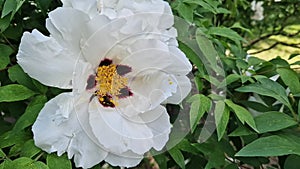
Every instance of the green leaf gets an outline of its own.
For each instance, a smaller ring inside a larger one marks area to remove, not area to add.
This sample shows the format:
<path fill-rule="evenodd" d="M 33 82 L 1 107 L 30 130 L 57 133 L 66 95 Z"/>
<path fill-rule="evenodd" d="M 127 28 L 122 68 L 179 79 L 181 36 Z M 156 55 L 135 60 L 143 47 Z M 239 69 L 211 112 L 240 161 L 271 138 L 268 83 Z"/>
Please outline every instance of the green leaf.
<path fill-rule="evenodd" d="M 36 94 L 36 93 L 21 85 L 15 84 L 10 84 L 12 85 L 2 86 L 0 88 L 0 102 L 11 102 L 24 100 L 29 98 Z"/>
<path fill-rule="evenodd" d="M 41 149 L 37 148 L 35 145 L 33 140 L 31 140 L 33 139 L 29 140 L 26 142 L 25 143 L 22 147 L 20 154 L 20 156 L 25 157 L 33 158 L 31 157 L 33 157 L 40 152 L 41 152 Z"/>
<path fill-rule="evenodd" d="M 211 138 L 209 140 L 204 143 L 198 144 L 200 143 L 193 144 L 193 146 L 203 153 L 207 159 L 208 162 L 205 168 L 211 169 L 214 168 L 219 168 L 225 164 L 225 156 L 223 148 L 221 142 L 216 142 L 218 141 Z"/>
<path fill-rule="evenodd" d="M 260 133 L 264 133 L 273 131 L 277 131 L 282 129 L 287 128 L 291 126 L 297 125 L 297 122 L 295 121 L 289 116 L 281 112 L 266 112 L 254 118 L 257 129 L 259 132 Z"/>
<path fill-rule="evenodd" d="M 191 144 L 187 139 L 183 139 L 180 143 L 176 145 L 177 148 L 183 151 L 188 152 L 195 155 L 198 155 L 200 152 L 193 146 Z"/>
<path fill-rule="evenodd" d="M 289 155 L 286 159 L 284 163 L 284 169 L 299 169 L 300 163 L 300 156 L 296 155 Z"/>
<path fill-rule="evenodd" d="M 24 131 L 20 131 L 16 133 L 17 132 L 8 131 L 10 132 L 7 132 L 1 135 L 0 138 L 1 142 L 0 143 L 0 148 L 4 148 L 15 145 L 16 144 L 24 144 L 24 142 L 32 137 L 32 136 L 28 134 L 28 131 L 27 133 Z"/>
<path fill-rule="evenodd" d="M 201 95 L 195 95 L 188 100 L 191 101 L 192 101 L 190 112 L 190 122 L 191 132 L 195 132 L 194 131 L 196 128 L 198 123 L 206 111 L 208 113 L 211 108 L 211 100 L 205 96 L 200 94 Z"/>
<path fill-rule="evenodd" d="M 168 151 L 171 156 L 174 160 L 180 167 L 180 168 L 185 169 L 185 166 L 184 157 L 180 150 L 175 147 L 173 148 L 172 149 Z"/>
<path fill-rule="evenodd" d="M 219 56 L 212 43 L 200 29 L 197 29 L 196 36 L 196 40 L 198 44 L 198 46 L 203 54 L 208 63 L 203 63 L 207 65 L 206 66 L 210 66 L 215 72 L 219 73 L 220 76 L 224 75 L 224 70 L 218 66 L 218 63 L 217 58 L 219 58 Z M 208 67 L 206 67 L 207 70 Z"/>
<path fill-rule="evenodd" d="M 158 164 L 160 169 L 168 169 L 167 166 L 167 157 L 163 154 L 158 154 L 160 155 L 155 155 L 154 158 L 157 163 Z"/>
<path fill-rule="evenodd" d="M 10 15 L 5 16 L 4 18 L 0 18 L 0 32 L 2 33 L 3 32 L 9 27 L 10 23 Z"/>
<path fill-rule="evenodd" d="M 184 0 L 185 3 L 196 4 L 201 6 L 205 9 L 215 14 L 217 14 L 217 13 L 216 9 L 209 4 L 203 1 L 195 0 Z"/>
<path fill-rule="evenodd" d="M 186 20 L 190 22 L 193 22 L 193 15 L 194 17 L 193 13 L 194 9 L 193 11 L 194 8 L 184 3 L 180 3 L 177 8 L 179 14 Z"/>
<path fill-rule="evenodd" d="M 234 41 L 245 41 L 238 33 L 231 29 L 226 27 L 213 27 L 209 28 L 207 33 L 211 35 L 215 35 L 223 37 L 230 39 Z"/>
<path fill-rule="evenodd" d="M 226 106 L 224 102 L 225 101 L 218 101 L 216 104 L 214 113 L 215 117 L 215 121 L 217 129 L 218 138 L 219 142 L 222 138 L 226 130 L 227 125 L 229 121 L 230 112 Z"/>
<path fill-rule="evenodd" d="M 0 44 L 0 69 L 2 69 L 6 68 L 6 67 L 10 62 L 10 58 L 9 56 L 14 52 L 12 48 L 6 45 L 2 44 Z"/>
<path fill-rule="evenodd" d="M 225 100 L 225 103 L 231 108 L 238 118 L 242 123 L 243 125 L 246 122 L 250 127 L 256 131 L 257 131 L 254 119 L 253 118 L 249 111 L 242 107 L 234 103 L 230 100 Z"/>
<path fill-rule="evenodd" d="M 2 150 L 1 148 L 0 151 L 0 158 L 2 158 L 6 157 L 6 155 Z"/>
<path fill-rule="evenodd" d="M 48 169 L 72 169 L 72 166 L 70 161 L 67 157 L 66 155 L 61 156 L 59 157 L 55 154 L 49 154 L 48 156 L 47 154 L 47 159 L 46 159 L 48 167 L 50 168 Z"/>
<path fill-rule="evenodd" d="M 18 119 L 13 129 L 14 131 L 18 131 L 24 129 L 29 126 L 33 124 L 37 117 L 40 111 L 43 107 L 47 100 L 46 96 L 38 96 L 34 98 L 27 107 L 24 114 Z"/>
<path fill-rule="evenodd" d="M 293 55 L 292 53 L 288 59 L 289 60 L 294 58 L 295 57 L 300 55 L 300 53 L 294 53 Z"/>
<path fill-rule="evenodd" d="M 218 88 L 222 88 L 231 84 L 232 83 L 237 81 L 241 79 L 241 76 L 237 74 L 231 74 L 229 75 L 219 84 Z"/>
<path fill-rule="evenodd" d="M 278 135 L 274 135 L 257 139 L 244 147 L 235 155 L 238 156 L 242 156 L 253 157 L 258 156 L 256 157 L 265 156 L 279 156 L 293 154 L 300 155 L 300 137 L 296 136 L 292 134 L 280 134 Z"/>
<path fill-rule="evenodd" d="M 232 137 L 245 136 L 255 134 L 255 132 L 251 131 L 251 130 L 244 126 L 239 126 L 238 128 L 233 131 L 233 132 L 228 135 L 228 136 Z"/>
<path fill-rule="evenodd" d="M 298 76 L 296 72 L 289 68 L 277 68 L 277 72 L 279 73 L 281 78 L 283 81 L 290 89 L 293 94 L 297 94 L 300 93 L 300 84 Z"/>
<path fill-rule="evenodd" d="M 32 90 L 35 90 L 34 85 L 31 79 L 23 70 L 19 65 L 16 65 L 12 66 L 12 67 L 8 69 L 8 73 L 9 77 L 12 82 L 17 82 L 22 85 Z"/>
<path fill-rule="evenodd" d="M 6 0 L 3 7 L 1 17 L 2 18 L 4 17 L 15 10 L 17 7 L 17 1 L 15 0 Z"/>
<path fill-rule="evenodd" d="M 237 87 L 236 91 L 241 92 L 250 92 L 255 93 L 266 96 L 272 97 L 278 100 L 291 109 L 291 106 L 285 92 L 285 89 L 279 84 L 267 78 L 259 78 L 257 83 L 252 84 L 238 88 Z"/>
<path fill-rule="evenodd" d="M 4 169 L 49 169 L 48 166 L 43 163 L 39 161 L 35 161 L 29 158 L 25 157 L 20 157 L 22 158 L 19 158 L 13 161 L 7 165 L 4 166 Z"/>

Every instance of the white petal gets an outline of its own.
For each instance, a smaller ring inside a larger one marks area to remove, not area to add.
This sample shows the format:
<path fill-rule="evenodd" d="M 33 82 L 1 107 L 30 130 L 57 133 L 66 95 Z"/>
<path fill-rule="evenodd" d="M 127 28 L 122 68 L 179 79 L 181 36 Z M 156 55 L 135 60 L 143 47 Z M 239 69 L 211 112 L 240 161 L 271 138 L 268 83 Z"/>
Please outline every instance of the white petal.
<path fill-rule="evenodd" d="M 154 143 L 153 147 L 157 150 L 159 151 L 160 150 L 165 146 L 169 138 L 169 134 L 171 130 L 171 126 L 168 114 L 165 107 L 161 106 L 159 106 L 155 109 L 150 111 L 139 115 L 141 118 L 145 123 L 152 131 L 152 133 L 154 137 L 152 138 Z"/>
<path fill-rule="evenodd" d="M 73 98 L 74 96 L 70 93 L 63 93 L 54 98 L 47 103 L 41 111 L 37 119 L 32 128 L 34 136 L 35 145 L 41 148 L 45 151 L 49 153 L 57 151 L 58 156 L 68 151 L 68 157 L 71 158 L 74 156 L 74 160 L 77 167 L 89 168 L 97 164 L 102 161 L 106 157 L 108 153 L 92 141 L 90 138 L 82 128 L 80 121 L 79 122 L 78 117 L 82 117 L 82 115 L 86 115 L 87 112 L 74 112 L 74 102 Z M 86 108 L 87 110 L 87 103 Z"/>
<path fill-rule="evenodd" d="M 95 76 L 95 72 L 93 68 L 92 69 L 92 65 L 84 61 L 79 59 L 76 63 L 75 66 L 75 68 L 73 76 L 73 92 L 76 94 L 81 94 L 81 93 L 86 91 L 88 83 L 88 78 L 89 80 L 90 76 Z M 92 88 L 90 88 L 90 92 L 93 92 Z"/>
<path fill-rule="evenodd" d="M 101 144 L 108 149 L 119 154 L 131 150 L 139 154 L 142 154 L 146 152 L 151 148 L 152 142 L 151 138 L 153 137 L 150 129 L 146 125 L 137 123 L 121 115 L 116 109 L 108 108 L 103 108 L 97 99 L 93 99 L 92 103 L 90 105 L 89 113 L 90 119 L 90 123 L 95 136 L 96 136 Z"/>
<path fill-rule="evenodd" d="M 106 57 L 107 53 L 116 45 L 119 39 L 118 35 L 117 31 L 118 32 L 120 28 L 127 21 L 121 19 L 116 21 L 110 22 L 107 24 L 105 23 L 100 27 L 96 29 L 94 28 L 89 29 L 93 31 L 93 32 L 92 36 L 88 35 L 87 39 L 82 46 L 82 52 L 85 59 L 96 68 L 99 64 L 102 59 Z M 98 25 L 95 23 L 98 19 L 93 19 L 90 24 L 91 25 Z M 99 20 L 101 22 L 103 21 L 104 23 L 103 18 L 101 18 Z"/>
<path fill-rule="evenodd" d="M 63 4 L 63 7 L 72 7 L 72 8 L 80 10 L 84 12 L 90 16 L 91 18 L 95 16 L 98 13 L 97 8 L 97 0 L 83 0 L 85 1 L 81 0 L 62 0 Z"/>
<path fill-rule="evenodd" d="M 153 69 L 162 70 L 168 73 L 172 74 L 181 75 L 185 75 L 189 73 L 192 69 L 192 65 L 191 64 L 185 55 L 178 47 L 174 46 L 168 46 L 164 43 L 159 40 L 153 39 L 139 39 L 130 44 L 128 49 L 129 55 L 123 58 L 120 64 L 127 65 L 131 66 L 133 70 L 132 73 L 135 74 L 140 73 L 148 69 Z"/>
<path fill-rule="evenodd" d="M 190 79 L 186 76 L 175 76 L 177 80 L 178 84 L 177 88 L 177 92 L 173 94 L 165 101 L 165 103 L 178 104 L 190 93 L 191 89 L 191 84 Z"/>
<path fill-rule="evenodd" d="M 23 69 L 27 73 L 33 78 L 36 79 L 45 85 L 62 88 L 72 88 L 72 83 L 71 83 L 74 65 L 75 65 L 75 58 L 71 55 L 52 38 L 47 37 L 42 34 L 34 29 L 32 33 L 26 32 L 23 35 L 17 56 L 18 63 Z"/>
<path fill-rule="evenodd" d="M 143 158 L 143 155 L 139 155 L 129 151 L 121 154 L 119 154 L 109 153 L 105 160 L 105 161 L 114 166 L 129 167 L 134 167 L 140 163 Z"/>
<path fill-rule="evenodd" d="M 75 9 L 69 8 L 58 8 L 53 11 L 49 13 L 49 17 L 46 21 L 46 26 L 50 33 L 52 37 L 53 37 L 64 47 L 70 50 L 74 56 L 76 59 L 80 53 L 80 44 L 83 32 L 85 31 L 85 27 L 86 23 L 88 23 L 90 19 L 86 14 L 81 11 Z M 75 19 L 70 19 L 72 18 L 77 18 Z"/>
<path fill-rule="evenodd" d="M 108 149 L 117 154 L 120 154 L 130 150 L 135 153 L 139 154 L 143 154 L 148 151 L 153 147 L 157 149 L 161 149 L 166 143 L 168 139 L 168 135 L 170 131 L 170 125 L 169 118 L 164 108 L 159 107 L 153 110 L 145 113 L 148 114 L 141 117 L 137 116 L 133 117 L 127 117 L 123 115 L 117 109 L 107 108 L 102 107 L 97 99 L 93 99 L 92 103 L 90 105 L 90 123 L 95 136 L 96 136 L 101 144 Z M 155 127 L 155 126 L 159 124 L 160 127 Z M 160 124 L 158 123 L 165 123 L 166 124 Z"/>
<path fill-rule="evenodd" d="M 192 69 L 192 65 L 191 64 L 184 53 L 177 47 L 174 46 L 170 46 L 169 49 L 171 53 L 171 56 L 173 60 L 172 65 L 168 66 L 167 71 L 177 75 L 185 75 L 189 73 Z"/>
<path fill-rule="evenodd" d="M 175 77 L 162 71 L 158 70 L 148 70 L 140 73 L 142 75 L 137 74 L 137 76 L 132 78 L 128 83 L 129 88 L 134 95 L 129 97 L 119 100 L 120 104 L 120 110 L 130 114 L 125 114 L 130 116 L 145 112 L 155 108 L 159 105 L 166 99 L 176 92 L 177 86 L 177 82 Z"/>

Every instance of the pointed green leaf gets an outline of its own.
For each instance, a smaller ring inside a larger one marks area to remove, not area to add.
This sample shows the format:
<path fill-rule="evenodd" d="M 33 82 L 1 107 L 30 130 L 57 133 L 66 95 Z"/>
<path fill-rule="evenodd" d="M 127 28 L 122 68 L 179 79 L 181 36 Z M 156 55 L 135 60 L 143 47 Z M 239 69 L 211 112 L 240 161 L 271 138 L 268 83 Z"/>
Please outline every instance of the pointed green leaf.
<path fill-rule="evenodd" d="M 228 135 L 229 136 L 231 137 L 244 136 L 255 134 L 256 133 L 252 131 L 244 126 L 241 126 L 239 127 L 233 131 L 233 132 Z"/>
<path fill-rule="evenodd" d="M 167 164 L 167 157 L 163 154 L 158 154 L 160 155 L 155 155 L 154 158 L 157 163 L 158 164 L 160 169 L 168 169 Z"/>
<path fill-rule="evenodd" d="M 29 98 L 36 94 L 36 93 L 21 85 L 15 84 L 10 84 L 12 85 L 2 86 L 0 88 L 0 102 L 11 102 L 24 100 Z"/>
<path fill-rule="evenodd" d="M 205 96 L 200 94 L 201 95 L 195 95 L 188 100 L 191 101 L 192 101 L 190 112 L 190 123 L 191 131 L 193 132 L 196 128 L 197 125 L 201 118 L 204 114 L 204 113 L 209 111 L 211 107 L 211 100 Z"/>
<path fill-rule="evenodd" d="M 225 100 L 225 103 L 231 108 L 238 118 L 244 125 L 245 121 L 250 127 L 256 131 L 257 131 L 256 127 L 255 122 L 252 116 L 248 110 L 234 103 L 230 100 Z"/>
<path fill-rule="evenodd" d="M 258 133 L 263 133 L 267 132 L 276 131 L 292 126 L 297 125 L 297 122 L 291 117 L 281 112 L 266 112 L 254 118 L 257 129 L 260 132 Z"/>
<path fill-rule="evenodd" d="M 229 28 L 223 27 L 213 27 L 209 28 L 209 29 L 207 33 L 213 35 L 215 35 L 223 37 L 230 39 L 234 41 L 244 41 L 244 40 L 238 33 L 233 30 Z"/>
<path fill-rule="evenodd" d="M 2 18 L 4 17 L 15 10 L 17 7 L 17 1 L 15 0 L 6 0 L 3 7 L 1 17 Z"/>
<path fill-rule="evenodd" d="M 267 78 L 257 78 L 258 82 L 256 83 L 241 87 L 237 89 L 236 90 L 236 91 L 241 92 L 250 92 L 255 93 L 266 96 L 272 97 L 278 100 L 290 108 L 291 108 L 291 106 L 288 99 L 284 88 L 278 83 L 271 80 Z"/>
<path fill-rule="evenodd" d="M 230 113 L 224 102 L 225 101 L 218 101 L 216 104 L 214 113 L 215 117 L 215 121 L 217 129 L 218 138 L 219 142 L 222 138 L 226 130 L 227 125 L 229 121 L 229 117 Z"/>
<path fill-rule="evenodd" d="M 6 68 L 6 67 L 10 62 L 10 58 L 9 56 L 14 52 L 12 48 L 6 45 L 2 44 L 0 44 L 0 69 L 2 69 Z"/>
<path fill-rule="evenodd" d="M 180 168 L 185 169 L 185 166 L 184 157 L 180 150 L 175 147 L 173 148 L 172 149 L 168 151 L 171 156 L 174 160 L 180 167 Z"/>
<path fill-rule="evenodd" d="M 6 155 L 2 150 L 1 148 L 0 151 L 0 158 L 2 158 L 6 156 Z"/>
<path fill-rule="evenodd" d="M 277 72 L 279 73 L 281 78 L 283 81 L 289 88 L 293 94 L 297 94 L 300 93 L 300 82 L 298 76 L 296 72 L 289 68 L 277 68 Z"/>
<path fill-rule="evenodd" d="M 203 60 L 202 62 L 207 65 L 206 66 L 210 66 L 215 72 L 219 73 L 220 76 L 224 75 L 224 71 L 219 65 L 218 67 L 218 63 L 217 58 L 218 60 L 219 56 L 214 46 L 212 43 L 200 29 L 197 29 L 196 34 L 196 39 L 198 46 L 203 54 L 203 55 L 207 61 L 205 61 L 209 63 L 205 63 Z M 207 68 L 209 67 L 205 67 Z"/>
<path fill-rule="evenodd" d="M 39 161 L 35 161 L 29 158 L 25 157 L 20 157 L 22 158 L 17 158 L 17 159 L 11 162 L 4 166 L 4 169 L 49 169 L 48 166 L 43 163 Z"/>
<path fill-rule="evenodd" d="M 23 129 L 33 124 L 37 117 L 40 111 L 43 107 L 47 100 L 46 96 L 38 96 L 34 98 L 27 107 L 24 114 L 18 119 L 13 129 L 14 131 L 18 131 Z"/>
<path fill-rule="evenodd" d="M 33 140 L 31 139 L 26 142 L 25 143 L 22 147 L 20 154 L 23 157 L 27 157 L 31 158 L 36 155 L 40 152 L 41 152 L 41 149 L 36 147 Z"/>
<path fill-rule="evenodd" d="M 59 157 L 55 154 L 49 154 L 48 156 L 47 154 L 47 159 L 46 159 L 48 167 L 50 168 L 48 169 L 72 169 L 72 166 L 70 161 L 67 157 L 66 155 L 61 156 Z"/>
<path fill-rule="evenodd" d="M 236 155 L 237 156 L 253 157 L 264 156 L 279 156 L 293 154 L 300 155 L 300 137 L 292 135 L 293 134 L 280 134 L 278 135 L 274 135 L 266 137 L 260 138 L 254 141 L 247 145 L 239 151 Z"/>

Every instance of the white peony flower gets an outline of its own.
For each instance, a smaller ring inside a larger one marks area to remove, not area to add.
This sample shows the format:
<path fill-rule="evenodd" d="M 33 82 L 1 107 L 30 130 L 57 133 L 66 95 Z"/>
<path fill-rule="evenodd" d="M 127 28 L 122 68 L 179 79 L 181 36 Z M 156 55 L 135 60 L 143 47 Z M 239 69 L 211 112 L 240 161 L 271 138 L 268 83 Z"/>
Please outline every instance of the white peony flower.
<path fill-rule="evenodd" d="M 63 6 L 49 13 L 49 17 L 46 22 L 46 26 L 50 34 L 49 38 L 35 29 L 31 33 L 25 32 L 22 38 L 17 57 L 19 65 L 32 77 L 46 85 L 66 89 L 72 89 L 72 91 L 60 94 L 45 104 L 32 128 L 35 144 L 48 153 L 57 152 L 58 156 L 66 152 L 70 160 L 73 156 L 77 167 L 89 168 L 104 160 L 112 165 L 128 167 L 136 166 L 142 159 L 144 154 L 151 149 L 162 150 L 168 140 L 171 127 L 166 109 L 163 104 L 167 103 L 178 104 L 187 96 L 191 89 L 191 84 L 186 75 L 191 71 L 192 67 L 185 55 L 178 48 L 176 41 L 176 30 L 172 28 L 173 18 L 166 3 L 160 0 L 133 0 L 107 1 L 98 10 L 96 0 L 63 0 Z M 110 14 L 103 12 L 109 7 Z M 127 12 L 126 16 L 122 14 L 124 8 Z M 115 13 L 113 17 L 107 15 Z M 121 5 L 127 2 L 127 6 Z"/>
<path fill-rule="evenodd" d="M 253 16 L 251 16 L 251 19 L 256 20 L 258 20 L 259 21 L 264 19 L 264 10 L 263 6 L 262 6 L 264 2 L 262 1 L 260 1 L 256 2 L 255 0 L 251 2 L 251 10 L 255 12 Z"/>

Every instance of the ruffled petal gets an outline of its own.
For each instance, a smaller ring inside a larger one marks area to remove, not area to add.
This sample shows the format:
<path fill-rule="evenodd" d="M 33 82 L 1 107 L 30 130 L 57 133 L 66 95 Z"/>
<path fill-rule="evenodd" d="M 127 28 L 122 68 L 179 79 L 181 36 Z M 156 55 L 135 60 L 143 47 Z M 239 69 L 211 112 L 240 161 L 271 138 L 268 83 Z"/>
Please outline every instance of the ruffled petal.
<path fill-rule="evenodd" d="M 185 75 L 189 73 L 192 69 L 192 65 L 191 64 L 183 52 L 175 46 L 168 46 L 163 42 L 159 40 L 155 39 L 140 39 L 133 42 L 129 46 L 128 51 L 129 55 L 122 59 L 120 64 L 126 65 L 130 65 L 132 68 L 132 74 L 139 74 L 144 71 L 149 69 L 153 69 L 162 70 L 168 73 L 178 75 Z"/>
<path fill-rule="evenodd" d="M 133 95 L 129 97 L 119 100 L 119 107 L 121 111 L 126 113 L 127 116 L 131 116 L 151 110 L 155 108 L 160 105 L 163 101 L 169 97 L 174 93 L 176 93 L 177 87 L 177 80 L 173 75 L 163 72 L 163 70 L 147 70 L 142 72 L 129 80 L 128 85 Z"/>
<path fill-rule="evenodd" d="M 170 130 L 170 124 L 167 117 L 162 115 L 163 114 L 168 115 L 160 107 L 145 113 L 154 115 L 146 115 L 142 117 L 137 116 L 133 117 L 129 117 L 122 115 L 121 110 L 109 108 L 102 107 L 97 99 L 93 99 L 92 103 L 91 103 L 89 108 L 90 122 L 94 134 L 102 145 L 113 152 L 117 154 L 121 154 L 130 150 L 131 151 L 138 154 L 143 154 L 150 150 L 152 147 L 160 149 L 167 143 L 168 135 L 165 139 L 159 140 L 155 138 L 162 134 L 164 136 L 169 134 Z M 165 124 L 160 127 L 152 127 L 159 124 L 154 121 L 164 122 Z M 160 115 L 156 118 L 155 115 Z"/>
<path fill-rule="evenodd" d="M 88 123 L 82 125 L 83 119 L 79 120 L 80 117 L 86 116 L 86 112 L 82 111 L 83 112 L 76 111 L 75 113 L 74 106 L 74 96 L 70 93 L 63 93 L 48 101 L 44 107 L 41 111 L 37 119 L 32 128 L 35 144 L 46 152 L 51 153 L 57 151 L 57 155 L 61 155 L 65 152 L 68 152 L 68 157 L 71 158 L 74 156 L 74 160 L 77 167 L 89 168 L 97 164 L 106 158 L 108 153 L 98 145 L 93 142 L 86 132 L 82 127 Z M 86 110 L 88 104 L 81 104 L 82 110 Z"/>
<path fill-rule="evenodd" d="M 17 55 L 17 59 L 19 64 L 23 69 L 27 73 L 33 78 L 37 80 L 46 85 L 55 87 L 68 89 L 72 87 L 72 75 L 76 60 L 74 57 L 52 38 L 47 37 L 42 34 L 37 30 L 33 30 L 32 33 L 26 32 L 24 33 L 20 44 L 19 51 Z"/>
<path fill-rule="evenodd" d="M 63 4 L 63 7 L 71 7 L 78 10 L 82 11 L 89 15 L 90 18 L 94 17 L 98 12 L 97 7 L 97 0 L 62 0 Z"/>
<path fill-rule="evenodd" d="M 78 58 L 79 55 L 81 50 L 80 51 L 80 46 L 82 35 L 86 30 L 85 25 L 89 22 L 90 18 L 84 12 L 71 8 L 58 8 L 53 11 L 49 13 L 49 17 L 46 21 L 46 26 L 50 33 L 52 37 L 56 39 L 59 44 L 66 48 L 75 56 L 72 57 Z M 77 18 L 75 19 L 69 19 L 71 18 Z M 79 2 L 83 2 L 85 1 L 81 1 Z"/>
<path fill-rule="evenodd" d="M 143 155 L 139 155 L 134 153 L 130 151 L 126 152 L 123 152 L 125 153 L 119 154 L 109 153 L 105 160 L 105 161 L 114 166 L 129 167 L 134 167 L 138 165 L 141 161 L 143 159 Z"/>
<path fill-rule="evenodd" d="M 177 92 L 172 94 L 165 102 L 166 103 L 174 104 L 178 104 L 182 102 L 183 99 L 187 97 L 191 90 L 191 84 L 190 79 L 186 76 L 175 76 L 177 80 L 178 84 L 177 88 Z"/>

